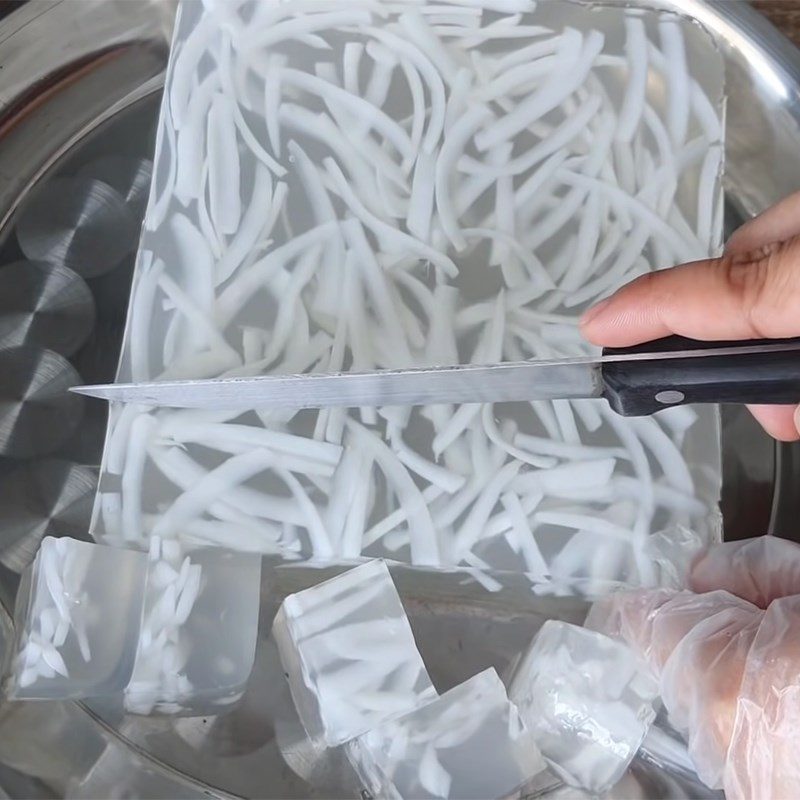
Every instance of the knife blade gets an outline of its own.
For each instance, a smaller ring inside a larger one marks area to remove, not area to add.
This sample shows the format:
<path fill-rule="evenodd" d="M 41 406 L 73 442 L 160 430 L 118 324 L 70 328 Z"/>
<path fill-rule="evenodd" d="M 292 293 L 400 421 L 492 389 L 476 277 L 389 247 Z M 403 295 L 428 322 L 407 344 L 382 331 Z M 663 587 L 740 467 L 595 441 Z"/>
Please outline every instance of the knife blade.
<path fill-rule="evenodd" d="M 78 386 L 71 391 L 111 401 L 165 407 L 227 410 L 379 406 L 498 402 L 606 397 L 617 412 L 627 416 L 649 414 L 668 406 L 691 402 L 792 403 L 800 402 L 800 339 L 764 340 L 741 342 L 698 342 L 677 336 L 630 348 L 605 350 L 601 356 L 512 362 L 487 365 L 459 365 L 364 372 L 276 375 Z"/>

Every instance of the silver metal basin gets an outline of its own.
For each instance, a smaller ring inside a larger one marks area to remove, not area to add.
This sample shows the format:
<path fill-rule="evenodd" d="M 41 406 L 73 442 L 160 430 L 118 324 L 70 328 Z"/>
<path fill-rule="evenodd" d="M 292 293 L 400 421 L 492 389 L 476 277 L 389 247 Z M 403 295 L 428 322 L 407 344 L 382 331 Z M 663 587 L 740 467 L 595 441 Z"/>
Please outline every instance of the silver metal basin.
<path fill-rule="evenodd" d="M 284 798 L 350 796 L 358 792 L 339 773 L 336 759 L 321 759 L 303 747 L 268 629 L 282 597 L 320 579 L 319 571 L 265 564 L 261 640 L 251 688 L 241 710 L 222 718 L 177 720 L 121 717 L 114 709 L 69 704 L 0 704 L 0 797 L 110 796 L 124 784 L 126 796 L 159 797 L 248 796 Z M 11 230 L 17 208 L 34 186 L 97 156 L 153 152 L 152 138 L 175 4 L 156 0 L 33 0 L 4 11 L 0 26 L 0 265 L 23 258 Z M 800 53 L 745 3 L 732 0 L 652 0 L 650 4 L 692 15 L 714 33 L 726 60 L 728 92 L 727 167 L 726 185 L 730 225 L 759 211 L 800 186 Z M 531 599 L 530 592 L 505 591 L 479 601 L 466 600 L 456 575 L 432 578 L 408 568 L 395 573 L 433 679 L 446 688 L 492 664 L 500 670 L 548 616 L 580 621 L 587 606 L 577 598 Z M 19 463 L 10 452 L 0 456 L 0 481 L 15 488 L 0 506 L 0 653 L 8 635 L 19 560 L 26 555 L 25 543 L 48 525 L 74 536 L 88 516 L 93 466 L 99 464 L 105 420 L 105 406 L 88 403 L 77 431 L 43 461 Z M 800 464 L 795 448 L 775 446 L 743 412 L 723 414 L 723 510 L 726 539 L 767 532 L 791 536 L 798 509 L 790 487 Z M 85 382 L 112 380 L 122 337 L 132 263 L 129 258 L 108 274 L 88 279 L 96 307 L 93 333 L 72 360 Z M 689 773 L 642 756 L 614 792 L 619 797 L 713 797 Z"/>

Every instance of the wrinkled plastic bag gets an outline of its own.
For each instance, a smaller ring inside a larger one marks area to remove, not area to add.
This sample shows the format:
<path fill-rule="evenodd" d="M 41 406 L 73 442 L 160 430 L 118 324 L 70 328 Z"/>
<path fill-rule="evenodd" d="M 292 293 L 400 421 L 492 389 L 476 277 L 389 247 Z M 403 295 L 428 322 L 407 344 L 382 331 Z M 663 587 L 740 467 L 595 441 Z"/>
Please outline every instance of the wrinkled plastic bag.
<path fill-rule="evenodd" d="M 643 553 L 652 560 L 654 569 L 655 587 L 681 589 L 686 587 L 690 570 L 693 562 L 706 547 L 705 538 L 684 525 L 676 524 L 649 536 L 643 547 Z"/>
<path fill-rule="evenodd" d="M 591 610 L 586 626 L 625 640 L 641 654 L 659 676 L 662 699 L 673 724 L 688 737 L 690 755 L 702 780 L 713 788 L 724 788 L 728 800 L 777 800 L 800 796 L 800 762 L 795 753 L 800 736 L 800 545 L 765 536 L 755 540 L 723 544 L 698 557 L 690 570 L 689 585 L 694 591 L 659 590 L 624 593 L 600 600 Z"/>

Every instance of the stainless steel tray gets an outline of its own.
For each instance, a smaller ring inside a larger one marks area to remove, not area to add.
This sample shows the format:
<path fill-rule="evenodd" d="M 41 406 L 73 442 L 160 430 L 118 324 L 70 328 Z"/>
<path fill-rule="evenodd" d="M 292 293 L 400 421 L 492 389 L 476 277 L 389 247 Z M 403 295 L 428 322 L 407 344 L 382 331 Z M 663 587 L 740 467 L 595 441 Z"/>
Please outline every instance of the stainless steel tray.
<path fill-rule="evenodd" d="M 0 787 L 11 796 L 109 796 L 125 783 L 128 796 L 154 797 L 245 796 L 272 797 L 351 796 L 358 791 L 340 775 L 338 761 L 307 750 L 282 679 L 268 630 L 282 597 L 320 579 L 318 570 L 265 563 L 261 639 L 254 679 L 242 708 L 224 718 L 175 720 L 121 717 L 115 709 L 67 704 L 8 704 L 0 706 Z M 60 173 L 73 173 L 95 157 L 124 153 L 141 156 L 150 152 L 174 4 L 144 0 L 100 0 L 65 3 L 40 0 L 19 5 L 0 21 L 0 265 L 22 258 L 11 230 L 18 207 L 37 183 Z M 723 0 L 654 0 L 654 4 L 696 17 L 715 34 L 726 58 L 728 88 L 727 191 L 730 224 L 761 210 L 800 185 L 800 54 L 746 3 Z M 502 668 L 548 616 L 580 621 L 587 605 L 577 598 L 531 598 L 529 591 L 465 596 L 458 575 L 432 578 L 407 567 L 395 574 L 436 685 L 445 689 L 488 665 Z M 92 482 L 101 453 L 106 409 L 102 404 L 86 404 L 78 430 L 43 460 L 20 463 L 10 451 L 0 458 L 0 481 L 19 487 L 0 508 L 0 651 L 25 547 L 4 559 L 1 553 L 24 536 L 18 531 L 39 531 L 47 524 L 72 536 L 88 518 Z M 796 449 L 775 446 L 744 413 L 723 414 L 723 512 L 727 539 L 763 532 L 788 533 L 798 510 L 787 488 L 800 463 Z M 72 357 L 73 365 L 87 383 L 113 379 L 122 333 L 132 264 L 130 257 L 106 275 L 88 279 L 97 311 L 92 335 Z M 615 795 L 627 797 L 714 797 L 688 775 L 640 758 Z"/>

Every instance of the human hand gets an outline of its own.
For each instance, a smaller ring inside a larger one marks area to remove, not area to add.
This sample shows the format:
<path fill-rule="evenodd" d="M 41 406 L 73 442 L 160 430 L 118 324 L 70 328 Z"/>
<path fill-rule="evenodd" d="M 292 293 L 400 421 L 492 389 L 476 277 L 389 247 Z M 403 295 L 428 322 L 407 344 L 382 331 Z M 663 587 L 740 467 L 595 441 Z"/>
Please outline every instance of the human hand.
<path fill-rule="evenodd" d="M 771 536 L 739 542 L 731 542 L 713 547 L 695 561 L 689 576 L 690 591 L 655 590 L 616 594 L 595 603 L 586 626 L 625 640 L 648 662 L 659 678 L 662 699 L 674 726 L 687 736 L 690 754 L 702 780 L 713 788 L 724 788 L 728 800 L 791 800 L 800 796 L 800 761 L 795 750 L 800 737 L 800 545 Z"/>
<path fill-rule="evenodd" d="M 696 339 L 719 340 L 793 337 L 800 335 L 800 195 L 798 191 L 741 227 L 732 235 L 721 258 L 695 262 L 642 276 L 587 311 L 581 322 L 582 333 L 590 341 L 601 346 L 628 346 L 674 334 Z M 800 439 L 800 406 L 751 406 L 751 410 L 768 433 L 780 440 L 790 441 Z"/>

